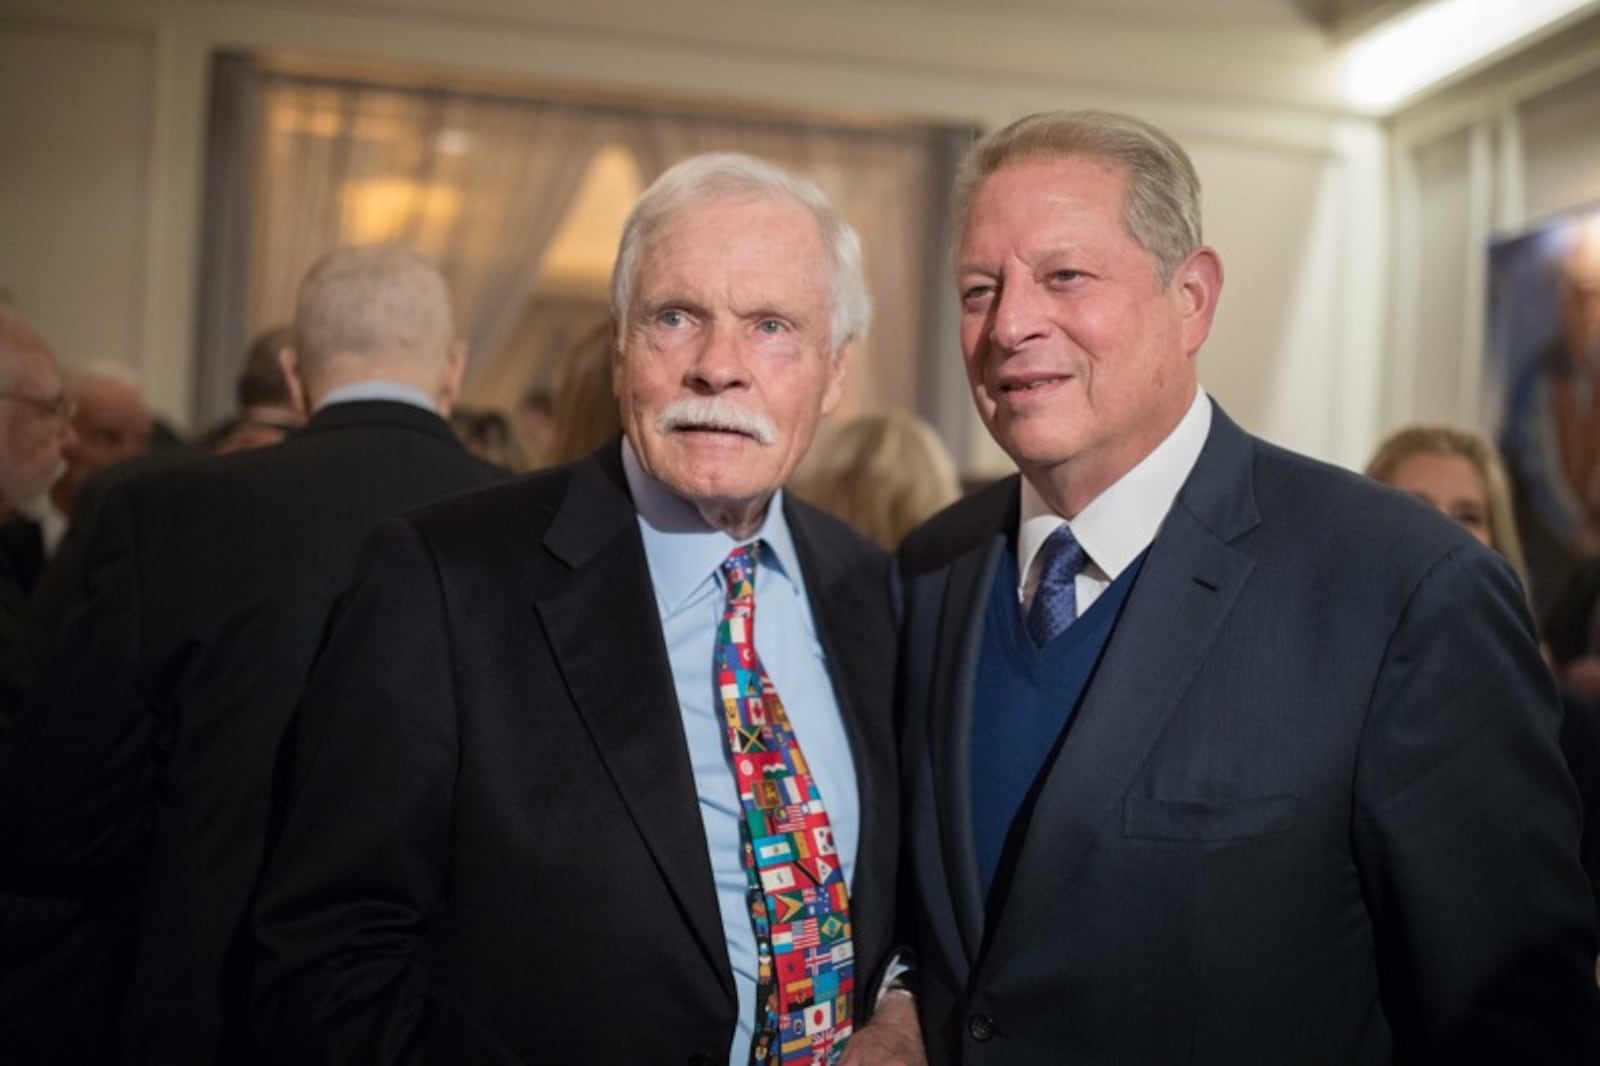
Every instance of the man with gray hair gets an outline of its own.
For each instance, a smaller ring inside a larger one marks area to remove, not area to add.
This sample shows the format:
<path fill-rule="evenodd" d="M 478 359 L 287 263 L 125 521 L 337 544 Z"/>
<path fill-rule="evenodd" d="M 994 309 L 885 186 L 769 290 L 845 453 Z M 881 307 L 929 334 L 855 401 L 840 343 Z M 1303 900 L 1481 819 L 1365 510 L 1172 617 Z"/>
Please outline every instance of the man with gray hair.
<path fill-rule="evenodd" d="M 75 443 L 75 436 L 71 426 L 72 404 L 64 392 L 56 356 L 46 341 L 14 313 L 0 309 L 0 521 L 12 518 L 23 508 L 42 498 L 65 469 L 64 451 Z"/>
<path fill-rule="evenodd" d="M 25 592 L 32 596 L 48 566 L 54 562 L 72 519 L 80 489 L 89 475 L 147 453 L 151 419 L 139 379 L 132 371 L 118 363 L 96 362 L 80 368 L 69 368 L 63 376 L 63 391 L 70 410 L 73 439 L 62 450 L 62 472 L 47 491 L 21 507 L 20 517 L 0 527 L 0 555 L 4 555 Z"/>
<path fill-rule="evenodd" d="M 898 827 L 890 716 L 894 631 L 889 560 L 847 527 L 781 492 L 824 416 L 839 402 L 847 354 L 868 323 L 858 239 L 813 186 L 752 157 L 713 154 L 678 163 L 646 190 L 627 219 L 614 272 L 615 386 L 624 432 L 581 461 L 410 514 L 373 537 L 356 584 L 307 685 L 285 829 L 264 876 L 255 913 L 257 1026 L 272 1059 L 287 1062 L 833 1062 L 865 1020 L 889 938 Z"/>
<path fill-rule="evenodd" d="M 965 366 L 980 418 L 1021 471 L 936 516 L 901 547 L 907 625 L 902 637 L 906 843 L 923 1033 L 935 1064 L 1596 1062 L 1595 915 L 1578 855 L 1579 805 L 1558 746 L 1560 711 L 1514 575 L 1504 561 L 1419 502 L 1246 435 L 1199 388 L 1196 364 L 1222 289 L 1220 257 L 1201 242 L 1198 177 L 1184 152 L 1167 134 L 1127 116 L 1078 112 L 1032 115 L 978 142 L 956 180 L 956 267 Z"/>
<path fill-rule="evenodd" d="M 69 521 L 73 518 L 75 497 L 84 480 L 96 471 L 142 456 L 149 450 L 151 416 L 140 378 L 122 364 L 101 361 L 68 371 L 65 387 L 75 406 L 73 420 L 76 442 L 65 450 L 67 470 L 51 489 L 51 501 L 57 511 Z"/>
<path fill-rule="evenodd" d="M 405 247 L 390 245 L 336 250 L 314 264 L 299 287 L 295 347 L 281 355 L 299 406 L 312 412 L 305 426 L 278 446 L 136 472 L 110 486 L 89 535 L 89 599 L 68 621 L 55 662 L 0 758 L 0 865 L 46 883 L 123 896 L 136 916 L 134 972 L 115 1023 L 115 1061 L 197 1063 L 249 1061 L 243 970 L 235 941 L 262 858 L 267 833 L 273 760 L 334 599 L 350 578 L 360 545 L 379 522 L 412 506 L 501 480 L 501 473 L 467 455 L 444 420 L 459 385 L 464 360 L 453 336 L 448 290 L 434 264 Z"/>
<path fill-rule="evenodd" d="M 63 451 L 74 443 L 71 402 L 64 393 L 54 352 L 41 336 L 9 310 L 0 310 L 0 523 L 20 522 L 25 511 L 40 504 L 65 466 Z M 0 709 L 0 735 L 4 735 L 34 675 L 38 646 L 25 604 L 27 584 L 4 552 L 0 552 Z"/>

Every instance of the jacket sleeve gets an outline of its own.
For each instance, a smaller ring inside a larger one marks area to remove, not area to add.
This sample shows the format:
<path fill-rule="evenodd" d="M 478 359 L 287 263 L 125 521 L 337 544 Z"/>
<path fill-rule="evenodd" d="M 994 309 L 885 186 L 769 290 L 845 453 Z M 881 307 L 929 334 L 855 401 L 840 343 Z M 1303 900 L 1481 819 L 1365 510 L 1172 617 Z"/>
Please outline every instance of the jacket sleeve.
<path fill-rule="evenodd" d="M 411 525 L 389 522 L 370 541 L 341 611 L 330 627 L 301 701 L 285 784 L 283 823 L 258 889 L 252 921 L 257 967 L 251 1015 L 270 1062 L 419 1062 L 433 1004 L 418 946 L 442 891 L 451 836 L 452 795 L 457 769 L 458 739 L 447 604 L 429 552 Z"/>
<path fill-rule="evenodd" d="M 1579 816 L 1576 793 L 1557 746 L 1560 710 L 1550 676 L 1539 656 L 1517 581 L 1500 558 L 1473 545 L 1449 553 L 1422 575 L 1388 644 L 1364 726 L 1355 784 L 1354 838 L 1364 891 L 1373 917 L 1381 996 L 1401 1061 L 1596 1062 L 1600 1006 L 1595 983 L 1595 913 L 1578 860 Z"/>

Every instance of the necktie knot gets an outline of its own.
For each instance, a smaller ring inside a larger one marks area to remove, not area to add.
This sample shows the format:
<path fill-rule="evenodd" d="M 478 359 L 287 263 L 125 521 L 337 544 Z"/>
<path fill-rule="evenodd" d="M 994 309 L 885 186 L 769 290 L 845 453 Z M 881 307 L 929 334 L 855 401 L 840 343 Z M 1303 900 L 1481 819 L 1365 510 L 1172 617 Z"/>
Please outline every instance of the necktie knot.
<path fill-rule="evenodd" d="M 1077 617 L 1075 581 L 1089 561 L 1087 555 L 1067 524 L 1063 522 L 1046 540 L 1040 550 L 1040 578 L 1026 621 L 1028 633 L 1036 644 L 1042 647 L 1070 625 Z"/>
<path fill-rule="evenodd" d="M 736 611 L 747 616 L 753 613 L 754 583 L 758 544 L 749 544 L 733 549 L 720 565 L 725 585 L 727 606 L 730 611 Z"/>

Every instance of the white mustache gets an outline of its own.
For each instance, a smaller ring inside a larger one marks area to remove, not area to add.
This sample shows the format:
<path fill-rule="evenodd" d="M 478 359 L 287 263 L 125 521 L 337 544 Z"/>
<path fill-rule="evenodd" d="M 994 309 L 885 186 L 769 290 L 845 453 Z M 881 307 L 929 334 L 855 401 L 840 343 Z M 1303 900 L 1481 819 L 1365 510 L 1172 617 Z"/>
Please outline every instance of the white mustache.
<path fill-rule="evenodd" d="M 771 421 L 761 414 L 744 410 L 723 399 L 715 397 L 692 397 L 673 402 L 659 413 L 656 421 L 657 429 L 664 434 L 680 429 L 710 429 L 742 433 L 765 445 L 773 443 L 777 432 Z"/>

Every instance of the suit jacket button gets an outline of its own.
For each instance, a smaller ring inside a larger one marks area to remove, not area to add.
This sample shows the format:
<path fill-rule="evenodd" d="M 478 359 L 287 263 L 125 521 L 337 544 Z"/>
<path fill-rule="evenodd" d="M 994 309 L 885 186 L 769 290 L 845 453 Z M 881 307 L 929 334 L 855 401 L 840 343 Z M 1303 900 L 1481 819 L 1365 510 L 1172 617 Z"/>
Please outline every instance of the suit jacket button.
<path fill-rule="evenodd" d="M 985 1013 L 975 1013 L 969 1017 L 967 1029 L 970 1036 L 976 1041 L 985 1042 L 992 1038 L 995 1032 L 994 1018 Z"/>

